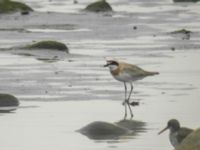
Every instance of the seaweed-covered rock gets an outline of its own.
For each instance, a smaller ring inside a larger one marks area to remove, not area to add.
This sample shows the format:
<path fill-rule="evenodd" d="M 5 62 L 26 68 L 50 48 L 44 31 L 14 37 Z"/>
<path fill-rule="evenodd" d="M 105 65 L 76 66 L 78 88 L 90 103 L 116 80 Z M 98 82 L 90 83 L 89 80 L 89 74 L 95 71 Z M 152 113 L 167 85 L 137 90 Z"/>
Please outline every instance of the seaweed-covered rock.
<path fill-rule="evenodd" d="M 106 0 L 99 0 L 99 1 L 89 4 L 85 9 L 86 11 L 95 12 L 107 12 L 112 11 L 112 8 L 109 3 L 106 2 Z"/>
<path fill-rule="evenodd" d="M 77 131 L 81 133 L 82 133 L 82 134 L 87 136 L 88 138 L 95 139 L 110 139 L 117 138 L 122 135 L 127 134 L 129 130 L 125 128 L 119 126 L 112 123 L 109 123 L 100 121 L 96 121 L 94 122 L 93 122 L 87 125 L 79 130 Z"/>
<path fill-rule="evenodd" d="M 143 122 L 134 120 L 123 120 L 115 123 L 111 123 L 99 121 L 96 121 L 89 124 L 77 131 L 79 132 L 91 139 L 99 140 L 114 139 L 118 139 L 122 136 L 126 135 L 127 136 L 136 136 L 137 134 L 137 133 L 145 131 L 145 130 L 144 126 L 147 125 Z"/>
<path fill-rule="evenodd" d="M 12 95 L 8 94 L 0 94 L 0 107 L 11 106 L 18 106 L 19 104 L 19 102 L 17 98 Z"/>
<path fill-rule="evenodd" d="M 179 37 L 183 39 L 181 40 L 189 40 L 191 36 L 192 32 L 188 30 L 184 29 L 179 29 L 181 30 L 177 30 L 169 33 L 176 36 L 181 36 Z"/>
<path fill-rule="evenodd" d="M 66 51 L 68 54 L 68 47 L 64 44 L 60 42 L 54 41 L 42 41 L 38 42 L 28 45 L 22 48 L 28 49 L 32 49 L 30 50 L 37 49 L 49 49 L 53 50 Z"/>
<path fill-rule="evenodd" d="M 172 0 L 175 2 L 196 2 L 200 1 L 200 0 Z"/>
<path fill-rule="evenodd" d="M 173 34 L 189 34 L 193 32 L 190 31 L 185 29 L 182 29 L 178 30 L 171 32 Z"/>
<path fill-rule="evenodd" d="M 194 131 L 183 140 L 181 144 L 177 146 L 175 150 L 200 150 L 200 128 Z"/>
<path fill-rule="evenodd" d="M 0 94 L 0 112 L 9 112 L 16 109 L 19 105 L 19 100 L 15 97 L 13 95 L 7 94 Z"/>
<path fill-rule="evenodd" d="M 24 12 L 33 11 L 33 9 L 27 5 L 23 3 L 19 2 L 12 1 L 8 0 L 0 0 L 0 14 L 3 13 L 17 12 L 18 11 Z"/>

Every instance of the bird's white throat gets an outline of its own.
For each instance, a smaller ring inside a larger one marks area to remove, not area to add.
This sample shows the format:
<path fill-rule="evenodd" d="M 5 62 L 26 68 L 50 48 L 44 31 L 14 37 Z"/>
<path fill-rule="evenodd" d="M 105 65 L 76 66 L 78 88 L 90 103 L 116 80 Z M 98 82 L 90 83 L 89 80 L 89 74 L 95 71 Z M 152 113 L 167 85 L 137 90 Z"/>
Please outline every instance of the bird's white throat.
<path fill-rule="evenodd" d="M 110 72 L 111 71 L 113 71 L 117 69 L 119 67 L 116 65 L 109 65 Z"/>
<path fill-rule="evenodd" d="M 169 136 L 171 144 L 175 147 L 179 144 L 177 137 L 177 134 L 179 133 L 175 132 L 171 132 L 171 130 Z"/>

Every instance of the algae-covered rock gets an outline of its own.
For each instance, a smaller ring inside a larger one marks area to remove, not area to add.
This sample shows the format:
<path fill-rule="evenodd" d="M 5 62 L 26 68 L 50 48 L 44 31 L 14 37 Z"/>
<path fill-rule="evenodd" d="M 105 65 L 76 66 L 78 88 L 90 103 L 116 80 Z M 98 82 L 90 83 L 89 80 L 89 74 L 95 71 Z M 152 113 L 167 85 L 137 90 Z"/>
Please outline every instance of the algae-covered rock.
<path fill-rule="evenodd" d="M 102 0 L 95 2 L 88 5 L 85 9 L 86 11 L 97 12 L 107 12 L 112 11 L 112 8 L 109 3 L 106 2 L 106 0 Z"/>
<path fill-rule="evenodd" d="M 95 139 L 110 139 L 117 138 L 122 135 L 127 134 L 129 130 L 125 128 L 118 126 L 112 123 L 104 122 L 100 121 L 96 121 L 94 122 L 93 122 L 87 125 L 79 130 L 77 131 L 81 133 L 82 133 L 82 134 L 87 136 L 88 138 Z"/>
<path fill-rule="evenodd" d="M 96 121 L 89 124 L 77 131 L 79 132 L 91 139 L 99 140 L 114 139 L 118 139 L 123 136 L 135 136 L 138 134 L 136 133 L 142 132 L 145 130 L 144 125 L 145 127 L 145 123 L 140 121 L 132 120 L 124 120 L 114 123 L 112 123 L 100 121 Z"/>
<path fill-rule="evenodd" d="M 12 95 L 8 94 L 0 94 L 0 107 L 7 106 L 18 106 L 19 104 L 19 102 L 17 98 Z"/>
<path fill-rule="evenodd" d="M 178 30 L 171 32 L 173 34 L 189 34 L 193 32 L 190 31 L 185 29 L 182 29 Z"/>
<path fill-rule="evenodd" d="M 22 48 L 28 49 L 32 49 L 30 50 L 37 49 L 49 49 L 53 50 L 66 51 L 68 54 L 68 47 L 64 44 L 60 42 L 54 41 L 42 41 L 38 42 L 28 45 Z"/>
<path fill-rule="evenodd" d="M 20 2 L 18 2 L 7 0 L 0 0 L 0 14 L 3 13 L 7 13 L 20 11 L 22 12 L 27 11 L 25 12 L 29 11 L 33 11 L 32 8 L 25 4 Z"/>
<path fill-rule="evenodd" d="M 24 45 L 7 48 L 0 48 L 0 51 L 9 51 L 13 54 L 21 55 L 31 57 L 29 56 L 34 57 L 38 60 L 46 62 L 54 62 L 62 60 L 68 56 L 69 56 L 69 52 L 68 47 L 64 44 L 60 42 L 48 40 L 43 40 L 45 41 L 33 42 L 34 43 Z"/>
<path fill-rule="evenodd" d="M 169 33 L 172 35 L 176 36 L 180 36 L 178 37 L 182 38 L 182 40 L 189 40 L 191 36 L 192 32 L 188 30 L 184 29 L 179 29 L 181 30 L 177 30 Z"/>
<path fill-rule="evenodd" d="M 194 131 L 183 140 L 181 144 L 177 146 L 175 150 L 200 150 L 200 128 Z"/>
<path fill-rule="evenodd" d="M 13 95 L 7 94 L 0 94 L 0 112 L 9 112 L 16 109 L 19 105 L 19 100 L 15 97 Z"/>
<path fill-rule="evenodd" d="M 200 1 L 200 0 L 172 0 L 175 2 L 196 2 Z"/>

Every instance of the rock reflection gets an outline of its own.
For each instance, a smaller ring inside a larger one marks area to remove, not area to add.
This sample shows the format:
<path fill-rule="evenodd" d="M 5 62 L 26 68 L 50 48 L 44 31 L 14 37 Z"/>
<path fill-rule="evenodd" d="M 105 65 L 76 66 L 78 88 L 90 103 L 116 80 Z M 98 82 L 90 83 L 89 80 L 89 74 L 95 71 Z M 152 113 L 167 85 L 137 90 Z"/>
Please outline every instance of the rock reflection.
<path fill-rule="evenodd" d="M 13 111 L 14 111 L 19 107 L 17 106 L 10 106 L 6 107 L 0 107 L 0 113 L 13 113 Z"/>

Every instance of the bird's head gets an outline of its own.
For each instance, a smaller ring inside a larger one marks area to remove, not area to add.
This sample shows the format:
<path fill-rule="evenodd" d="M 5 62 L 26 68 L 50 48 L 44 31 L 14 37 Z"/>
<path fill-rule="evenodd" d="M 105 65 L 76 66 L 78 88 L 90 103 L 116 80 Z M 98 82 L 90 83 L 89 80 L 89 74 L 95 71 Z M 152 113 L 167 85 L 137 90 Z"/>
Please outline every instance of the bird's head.
<path fill-rule="evenodd" d="M 103 66 L 105 67 L 109 67 L 111 69 L 109 70 L 114 70 L 118 68 L 119 64 L 116 60 L 107 60 L 107 63 Z"/>
<path fill-rule="evenodd" d="M 160 134 L 167 130 L 168 129 L 170 129 L 170 131 L 175 131 L 179 130 L 180 126 L 179 122 L 177 121 L 179 120 L 174 119 L 170 119 L 172 120 L 169 120 L 166 127 L 157 134 Z"/>

